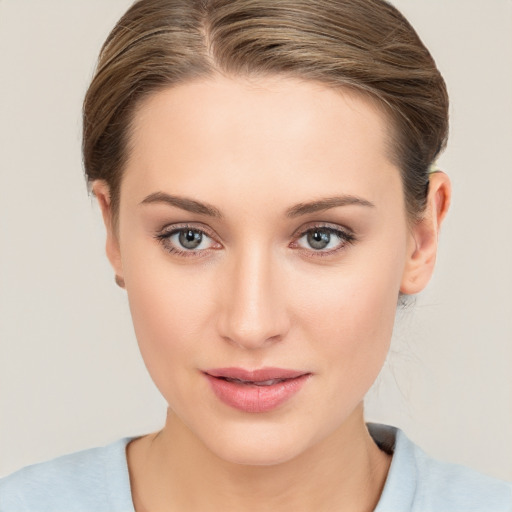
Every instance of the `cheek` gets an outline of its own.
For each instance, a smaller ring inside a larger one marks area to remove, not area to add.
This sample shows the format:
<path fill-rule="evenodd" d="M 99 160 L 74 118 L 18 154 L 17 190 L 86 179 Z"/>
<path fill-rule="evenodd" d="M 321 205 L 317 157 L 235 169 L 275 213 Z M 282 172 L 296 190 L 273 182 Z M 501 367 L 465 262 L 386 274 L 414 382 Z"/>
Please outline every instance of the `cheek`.
<path fill-rule="evenodd" d="M 345 265 L 333 270 L 332 275 L 326 276 L 321 281 L 305 283 L 308 294 L 304 296 L 298 315 L 302 318 L 302 328 L 306 330 L 304 338 L 310 340 L 310 348 L 316 352 L 327 365 L 326 376 L 336 382 L 338 390 L 340 385 L 347 386 L 354 390 L 356 395 L 364 395 L 376 378 L 383 365 L 389 349 L 395 317 L 404 258 L 402 251 L 377 259 L 360 257 L 357 262 L 349 262 Z"/>
<path fill-rule="evenodd" d="M 154 266 L 151 277 L 146 270 L 144 278 L 139 279 L 137 275 L 132 273 L 127 281 L 129 300 L 135 328 L 142 340 L 149 338 L 157 342 L 165 339 L 169 342 L 183 338 L 193 338 L 196 332 L 200 330 L 204 323 L 204 316 L 208 315 L 209 293 L 204 281 L 200 282 L 195 278 L 188 279 L 176 272 L 172 272 L 168 269 L 160 271 Z"/>
<path fill-rule="evenodd" d="M 165 255 L 154 258 L 150 256 L 145 259 L 140 248 L 133 251 L 126 251 L 123 265 L 134 328 L 142 357 L 153 380 L 164 396 L 169 399 L 169 392 L 174 396 L 182 393 L 178 385 L 184 379 L 174 378 L 184 375 L 197 361 L 202 341 L 208 338 L 208 328 L 211 324 L 214 286 L 210 273 L 193 271 L 185 266 L 171 264 Z M 143 266 L 142 261 L 148 262 Z"/>

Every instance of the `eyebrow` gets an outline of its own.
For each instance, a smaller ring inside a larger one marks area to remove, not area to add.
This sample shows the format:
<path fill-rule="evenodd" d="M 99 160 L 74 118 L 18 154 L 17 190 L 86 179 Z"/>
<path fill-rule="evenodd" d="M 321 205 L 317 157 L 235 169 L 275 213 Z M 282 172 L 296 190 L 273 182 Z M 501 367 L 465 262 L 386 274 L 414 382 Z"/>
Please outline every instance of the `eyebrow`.
<path fill-rule="evenodd" d="M 183 210 L 216 218 L 222 218 L 221 212 L 216 207 L 189 198 L 171 195 L 163 192 L 156 192 L 147 196 L 140 204 L 147 204 L 162 203 L 177 207 Z"/>
<path fill-rule="evenodd" d="M 353 205 L 374 208 L 374 204 L 364 199 L 351 195 L 345 195 L 327 198 L 306 203 L 300 203 L 286 210 L 286 217 L 293 218 L 338 207 Z M 221 211 L 217 208 L 211 205 L 193 199 L 180 196 L 171 195 L 163 192 L 156 192 L 147 196 L 140 204 L 154 204 L 162 203 L 179 208 L 186 211 L 216 218 L 223 218 Z"/>
<path fill-rule="evenodd" d="M 338 207 L 353 205 L 355 205 L 372 208 L 376 206 L 369 201 L 352 195 L 344 195 L 342 196 L 337 196 L 323 199 L 306 203 L 300 203 L 286 211 L 286 216 L 292 218 L 298 217 L 304 215 L 319 212 Z"/>

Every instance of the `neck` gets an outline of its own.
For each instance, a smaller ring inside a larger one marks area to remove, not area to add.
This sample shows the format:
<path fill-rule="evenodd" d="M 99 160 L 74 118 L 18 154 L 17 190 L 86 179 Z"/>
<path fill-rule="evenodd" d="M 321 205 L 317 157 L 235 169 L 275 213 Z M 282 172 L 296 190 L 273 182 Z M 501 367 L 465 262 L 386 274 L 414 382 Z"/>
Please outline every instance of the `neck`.
<path fill-rule="evenodd" d="M 227 462 L 214 454 L 169 410 L 165 428 L 159 432 L 130 443 L 127 452 L 135 508 L 137 512 L 175 510 L 224 512 L 272 510 L 276 512 L 301 511 L 373 511 L 380 497 L 392 457 L 379 450 L 369 433 L 363 419 L 362 403 L 339 429 L 292 460 L 270 466 L 251 466 Z"/>

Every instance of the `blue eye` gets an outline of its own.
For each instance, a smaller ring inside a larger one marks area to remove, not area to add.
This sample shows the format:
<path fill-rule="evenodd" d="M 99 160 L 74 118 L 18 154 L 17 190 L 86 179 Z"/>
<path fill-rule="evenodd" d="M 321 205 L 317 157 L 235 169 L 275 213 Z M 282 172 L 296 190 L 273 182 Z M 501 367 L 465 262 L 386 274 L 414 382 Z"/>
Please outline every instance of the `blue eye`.
<path fill-rule="evenodd" d="M 196 228 L 186 227 L 182 227 L 159 233 L 156 237 L 168 252 L 183 255 L 193 255 L 212 248 L 216 245 L 216 242 L 202 230 Z"/>
<path fill-rule="evenodd" d="M 328 248 L 328 247 L 331 242 L 332 234 L 325 230 L 320 230 L 316 229 L 316 230 L 308 232 L 306 236 L 308 245 L 316 250 L 320 250 Z"/>
<path fill-rule="evenodd" d="M 187 229 L 189 230 L 180 230 L 177 234 L 179 243 L 183 248 L 192 250 L 198 248 L 201 244 L 203 240 L 203 233 L 195 230 Z"/>
<path fill-rule="evenodd" d="M 333 252 L 344 247 L 346 244 L 354 241 L 354 236 L 341 230 L 328 227 L 315 227 L 304 232 L 296 242 L 299 247 L 317 252 Z"/>

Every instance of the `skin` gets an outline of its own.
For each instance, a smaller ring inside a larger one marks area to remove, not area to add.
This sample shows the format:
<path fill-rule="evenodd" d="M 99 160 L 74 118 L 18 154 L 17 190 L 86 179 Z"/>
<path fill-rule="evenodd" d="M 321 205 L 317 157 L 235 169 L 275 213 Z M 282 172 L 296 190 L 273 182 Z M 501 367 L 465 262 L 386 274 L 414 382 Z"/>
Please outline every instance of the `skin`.
<path fill-rule="evenodd" d="M 350 91 L 335 91 L 318 84 L 286 78 L 249 79 L 220 77 L 177 86 L 153 95 L 140 106 L 134 120 L 130 157 L 122 181 L 118 225 L 113 225 L 107 183 L 98 181 L 92 186 L 101 206 L 107 230 L 107 254 L 117 275 L 124 280 L 140 350 L 151 377 L 169 404 L 166 426 L 160 431 L 131 442 L 127 451 L 135 510 L 240 511 L 371 511 L 377 505 L 392 458 L 378 449 L 365 427 L 362 400 L 383 366 L 389 347 L 399 292 L 416 294 L 427 284 L 434 266 L 439 228 L 449 206 L 450 184 L 443 172 L 432 175 L 425 219 L 413 225 L 406 216 L 400 173 L 388 155 L 389 121 L 374 103 Z M 301 370 L 313 374 L 299 393 L 273 411 L 262 413 L 243 413 L 217 400 L 200 370 L 230 366 L 254 369 L 269 366 Z M 155 236 L 184 226 L 205 232 L 200 249 L 183 254 L 169 253 L 169 247 L 180 248 L 177 235 L 163 243 Z M 220 218 L 186 210 L 164 202 L 142 202 L 156 192 L 185 197 L 217 208 Z M 347 204 L 291 217 L 286 213 L 298 205 L 348 195 L 372 204 Z M 307 234 L 327 227 L 353 234 L 351 243 L 331 232 L 327 249 L 311 248 Z"/>

